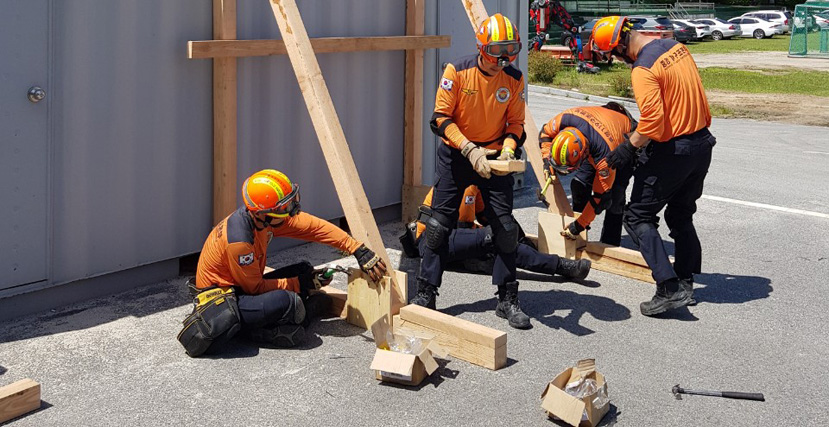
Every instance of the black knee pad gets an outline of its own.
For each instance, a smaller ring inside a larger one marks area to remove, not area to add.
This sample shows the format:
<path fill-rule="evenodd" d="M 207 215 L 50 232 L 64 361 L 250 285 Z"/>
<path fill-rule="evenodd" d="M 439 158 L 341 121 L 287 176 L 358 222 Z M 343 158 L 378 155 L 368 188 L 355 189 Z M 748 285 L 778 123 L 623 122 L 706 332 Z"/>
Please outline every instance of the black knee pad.
<path fill-rule="evenodd" d="M 570 186 L 572 198 L 573 211 L 582 212 L 592 196 L 592 190 L 590 186 L 584 182 L 576 178 L 571 180 Z"/>
<path fill-rule="evenodd" d="M 303 302 L 299 294 L 285 290 L 289 302 L 287 311 L 283 314 L 282 318 L 278 320 L 277 324 L 283 325 L 284 324 L 300 324 L 305 320 L 306 312 Z"/>
<path fill-rule="evenodd" d="M 507 215 L 499 217 L 500 227 L 494 228 L 494 240 L 495 246 L 501 253 L 512 253 L 516 251 L 518 244 L 518 239 L 520 231 L 520 227 L 512 215 Z"/>
<path fill-rule="evenodd" d="M 448 242 L 448 237 L 451 230 L 448 225 L 441 224 L 439 220 L 434 217 L 431 217 L 426 220 L 426 228 L 424 231 L 426 242 L 426 246 L 433 250 L 437 250 Z"/>

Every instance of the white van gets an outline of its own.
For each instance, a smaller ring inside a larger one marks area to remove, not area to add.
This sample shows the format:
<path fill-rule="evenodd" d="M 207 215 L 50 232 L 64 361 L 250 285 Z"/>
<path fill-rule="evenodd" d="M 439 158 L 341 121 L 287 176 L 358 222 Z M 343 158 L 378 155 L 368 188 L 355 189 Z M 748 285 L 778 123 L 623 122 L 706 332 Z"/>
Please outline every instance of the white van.
<path fill-rule="evenodd" d="M 740 17 L 746 17 L 759 18 L 779 24 L 782 26 L 783 33 L 791 33 L 792 15 L 790 11 L 768 10 L 762 10 L 745 13 Z"/>

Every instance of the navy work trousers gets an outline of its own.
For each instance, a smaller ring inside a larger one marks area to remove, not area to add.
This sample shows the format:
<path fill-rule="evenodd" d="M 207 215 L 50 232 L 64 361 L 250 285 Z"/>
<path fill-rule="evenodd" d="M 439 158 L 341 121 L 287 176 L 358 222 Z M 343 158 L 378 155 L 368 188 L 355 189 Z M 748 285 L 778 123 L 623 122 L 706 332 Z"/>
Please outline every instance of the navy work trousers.
<path fill-rule="evenodd" d="M 625 209 L 624 226 L 638 247 L 651 270 L 656 283 L 662 283 L 673 278 L 688 279 L 701 270 L 701 245 L 693 223 L 693 215 L 696 211 L 696 201 L 702 196 L 704 181 L 711 163 L 712 148 L 717 141 L 706 127 L 696 133 L 675 138 L 667 142 L 651 142 L 635 171 L 631 199 Z M 675 243 L 675 262 L 672 266 L 662 240 L 657 230 L 659 219 L 657 214 L 665 207 L 665 219 Z"/>
<path fill-rule="evenodd" d="M 449 229 L 454 228 L 459 216 L 458 212 L 464 190 L 470 185 L 476 185 L 481 192 L 485 207 L 484 214 L 489 221 L 496 238 L 498 234 L 504 232 L 503 221 L 515 220 L 511 218 L 513 206 L 513 187 L 514 181 L 512 175 L 502 176 L 492 175 L 490 179 L 483 178 L 475 171 L 467 159 L 457 150 L 440 143 L 437 152 L 436 174 L 437 180 L 434 186 L 431 207 L 433 211 L 449 219 Z M 449 258 L 449 234 L 447 231 L 435 249 L 423 244 L 421 250 L 422 257 L 417 280 L 439 287 L 442 282 L 442 275 Z M 516 281 L 516 251 L 506 253 L 498 249 L 496 244 L 496 254 L 492 277 L 493 284 L 500 285 Z"/>

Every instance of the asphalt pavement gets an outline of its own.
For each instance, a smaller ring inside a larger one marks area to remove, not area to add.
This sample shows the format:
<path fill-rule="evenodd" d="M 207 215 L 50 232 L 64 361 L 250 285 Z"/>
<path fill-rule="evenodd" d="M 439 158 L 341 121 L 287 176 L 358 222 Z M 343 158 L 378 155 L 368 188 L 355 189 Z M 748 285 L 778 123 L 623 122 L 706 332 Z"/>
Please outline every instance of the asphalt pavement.
<path fill-rule="evenodd" d="M 438 301 L 440 311 L 508 332 L 508 366 L 495 372 L 450 357 L 433 376 L 416 389 L 378 384 L 369 368 L 374 349 L 370 334 L 335 318 L 314 323 L 310 339 L 299 349 L 284 350 L 260 347 L 238 338 L 228 352 L 213 358 L 190 359 L 175 338 L 190 308 L 182 277 L 105 298 L 5 323 L 0 330 L 0 385 L 28 377 L 42 383 L 43 408 L 11 423 L 16 426 L 252 425 L 539 425 L 554 425 L 540 408 L 540 395 L 548 381 L 581 358 L 594 358 L 608 382 L 612 408 L 602 425 L 637 426 L 690 426 L 825 425 L 829 353 L 829 311 L 822 305 L 829 300 L 829 190 L 822 182 L 829 169 L 829 140 L 826 128 L 742 120 L 714 120 L 712 131 L 719 139 L 695 220 L 704 251 L 703 273 L 697 277 L 696 306 L 656 318 L 642 317 L 637 304 L 652 297 L 653 285 L 594 270 L 583 284 L 519 272 L 521 306 L 532 319 L 532 330 L 512 330 L 495 315 L 494 289 L 486 276 L 447 271 Z M 268 264 L 277 267 L 301 260 L 355 266 L 353 258 L 340 259 L 336 251 L 320 245 L 303 245 L 274 254 Z M 670 392 L 675 383 L 687 388 L 763 392 L 766 403 L 697 396 L 676 400 Z M 587 102 L 530 92 L 529 100 L 538 127 L 565 108 Z M 410 295 L 418 262 L 399 258 L 400 223 L 385 223 L 380 226 L 395 266 L 410 273 Z M 540 203 L 534 201 L 534 188 L 526 188 L 517 196 L 515 216 L 527 231 L 535 230 Z M 345 279 L 338 277 L 334 285 L 343 288 Z M 601 217 L 592 231 L 598 237 Z M 665 226 L 659 229 L 670 243 Z"/>

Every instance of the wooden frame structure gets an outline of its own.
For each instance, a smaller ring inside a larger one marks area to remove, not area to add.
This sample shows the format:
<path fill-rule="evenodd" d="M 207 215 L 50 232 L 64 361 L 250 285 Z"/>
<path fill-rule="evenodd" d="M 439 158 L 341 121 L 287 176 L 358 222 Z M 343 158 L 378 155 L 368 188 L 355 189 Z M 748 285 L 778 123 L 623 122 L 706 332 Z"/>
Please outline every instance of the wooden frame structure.
<path fill-rule="evenodd" d="M 414 141 L 419 137 L 415 124 L 421 121 L 422 102 L 415 97 L 419 90 L 422 95 L 422 63 L 423 49 L 450 46 L 450 36 L 423 36 L 423 0 L 407 0 L 407 35 L 390 37 L 357 37 L 309 38 L 294 0 L 270 0 L 275 19 L 283 36 L 283 40 L 236 40 L 236 0 L 213 0 L 214 41 L 188 41 L 188 59 L 212 58 L 214 62 L 214 161 L 213 214 L 214 224 L 236 208 L 237 179 L 237 93 L 236 58 L 243 57 L 288 54 L 323 151 L 353 237 L 367 244 L 391 267 L 390 261 L 372 213 L 332 101 L 315 56 L 317 53 L 355 51 L 407 50 L 406 97 L 407 136 L 404 151 L 409 162 L 420 164 L 420 154 Z M 405 283 L 402 287 L 393 273 L 389 279 L 392 286 L 389 320 L 407 300 Z M 413 170 L 408 180 L 415 180 Z"/>
<path fill-rule="evenodd" d="M 571 248 L 565 252 L 558 254 L 572 258 L 591 258 L 593 268 L 641 280 L 653 282 L 650 274 L 650 270 L 639 252 L 625 248 L 606 245 L 595 242 L 587 242 L 585 246 L 573 247 L 577 242 L 567 241 L 560 244 Z M 524 147 L 536 178 L 539 183 L 544 183 L 543 164 L 538 138 L 539 130 L 534 121 L 528 104 L 525 104 L 525 130 L 527 137 Z M 557 177 L 553 177 L 552 183 L 542 196 L 551 201 L 548 211 L 565 217 L 574 217 L 574 213 L 567 199 L 565 191 Z M 479 25 L 489 16 L 481 0 L 461 0 L 473 30 L 477 31 Z M 552 233 L 546 233 L 549 238 L 560 239 L 564 238 Z M 555 247 L 560 246 L 556 244 L 550 246 Z"/>

